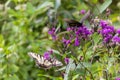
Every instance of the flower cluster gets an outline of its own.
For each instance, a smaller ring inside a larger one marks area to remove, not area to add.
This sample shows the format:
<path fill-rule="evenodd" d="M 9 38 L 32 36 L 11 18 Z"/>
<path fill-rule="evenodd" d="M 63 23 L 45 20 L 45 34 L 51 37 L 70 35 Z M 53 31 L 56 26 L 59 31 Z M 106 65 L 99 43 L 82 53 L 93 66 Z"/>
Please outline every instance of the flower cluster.
<path fill-rule="evenodd" d="M 91 32 L 91 30 L 90 30 L 85 26 L 78 26 L 76 27 L 71 27 L 67 28 L 67 31 L 71 31 L 72 34 L 70 34 L 70 40 L 66 40 L 63 38 L 64 45 L 65 44 L 67 45 L 70 44 L 71 40 L 75 39 L 74 40 L 74 46 L 80 46 L 80 40 L 86 39 L 90 36 Z"/>
<path fill-rule="evenodd" d="M 112 40 L 114 44 L 120 44 L 120 29 L 119 29 L 115 31 L 117 32 L 116 33 Z"/>
<path fill-rule="evenodd" d="M 91 34 L 91 30 L 90 30 L 85 26 L 81 26 L 83 27 L 78 27 L 75 31 L 76 36 L 84 39 L 89 38 L 87 37 Z"/>
<path fill-rule="evenodd" d="M 114 27 L 114 26 L 109 25 L 109 23 L 107 21 L 101 20 L 100 23 L 101 28 L 98 32 L 102 35 L 103 39 L 103 43 L 110 43 L 111 42 L 115 44 L 119 44 L 120 43 L 120 39 L 119 34 L 120 36 L 120 30 L 118 29 L 117 31 Z"/>
<path fill-rule="evenodd" d="M 80 46 L 81 39 L 82 40 L 88 39 L 91 34 L 93 33 L 91 29 L 90 31 L 86 26 L 82 25 L 80 26 L 67 27 L 67 30 L 65 31 L 70 31 L 71 34 L 69 36 L 71 37 L 67 37 L 67 40 L 64 35 L 62 39 L 63 44 L 67 46 L 69 44 L 74 40 L 74 46 Z M 98 33 L 102 35 L 103 41 L 103 43 L 107 44 L 111 43 L 116 44 L 120 44 L 120 29 L 117 30 L 113 27 L 115 26 L 110 25 L 108 21 L 104 20 L 100 20 L 99 26 L 100 24 L 100 30 L 99 28 Z M 57 29 L 53 28 L 49 30 L 48 33 L 52 36 L 53 40 L 56 40 L 57 37 L 56 36 L 55 30 Z"/>
<path fill-rule="evenodd" d="M 65 39 L 65 36 L 63 36 L 62 41 L 64 44 L 64 45 L 68 46 L 67 45 L 71 43 L 72 40 L 74 40 L 74 46 L 79 46 L 80 44 L 80 40 L 83 39 L 87 39 L 91 34 L 92 33 L 91 30 L 90 30 L 85 26 L 81 25 L 83 26 L 79 26 L 69 27 L 68 26 L 67 31 L 70 31 L 71 34 L 69 34 L 69 38 L 67 39 Z M 53 40 L 56 40 L 55 28 L 52 28 L 51 31 L 50 29 L 48 33 L 52 36 Z M 67 37 L 68 37 L 68 36 L 67 35 Z"/>
<path fill-rule="evenodd" d="M 100 22 L 101 30 L 99 30 L 99 33 L 102 35 L 103 39 L 104 44 L 105 43 L 109 43 L 112 39 L 115 33 L 115 31 L 114 26 L 109 25 L 107 21 L 101 20 Z"/>

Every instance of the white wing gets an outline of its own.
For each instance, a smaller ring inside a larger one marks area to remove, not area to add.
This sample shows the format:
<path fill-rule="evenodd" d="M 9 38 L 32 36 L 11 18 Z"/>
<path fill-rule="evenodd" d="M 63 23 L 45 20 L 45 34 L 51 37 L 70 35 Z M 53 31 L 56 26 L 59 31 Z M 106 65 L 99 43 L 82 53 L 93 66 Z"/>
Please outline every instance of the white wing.
<path fill-rule="evenodd" d="M 36 63 L 36 64 L 38 67 L 47 68 L 47 69 L 52 67 L 53 66 L 62 66 L 63 65 L 62 62 L 61 62 L 54 58 L 50 58 L 49 60 L 46 59 L 42 56 L 38 54 L 31 52 L 29 52 L 28 55 L 34 59 L 35 59 Z"/>

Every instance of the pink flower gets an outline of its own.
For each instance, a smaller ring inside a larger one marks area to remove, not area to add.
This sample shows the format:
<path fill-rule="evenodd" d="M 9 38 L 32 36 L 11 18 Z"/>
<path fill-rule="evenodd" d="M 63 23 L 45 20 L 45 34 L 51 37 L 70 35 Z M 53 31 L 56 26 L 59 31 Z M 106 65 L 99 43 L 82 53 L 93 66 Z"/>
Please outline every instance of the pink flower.
<path fill-rule="evenodd" d="M 87 12 L 85 10 L 81 10 L 80 13 L 81 14 L 85 14 Z"/>
<path fill-rule="evenodd" d="M 120 78 L 116 78 L 115 80 L 120 80 Z"/>

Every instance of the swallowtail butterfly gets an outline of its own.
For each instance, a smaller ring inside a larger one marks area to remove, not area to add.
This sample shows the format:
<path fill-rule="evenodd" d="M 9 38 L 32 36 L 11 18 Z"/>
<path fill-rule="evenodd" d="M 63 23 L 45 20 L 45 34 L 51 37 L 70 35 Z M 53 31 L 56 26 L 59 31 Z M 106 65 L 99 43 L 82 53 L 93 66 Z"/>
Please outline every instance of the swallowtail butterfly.
<path fill-rule="evenodd" d="M 62 66 L 63 65 L 62 62 L 61 62 L 58 60 L 54 58 L 46 59 L 42 56 L 38 54 L 30 52 L 27 54 L 34 59 L 36 63 L 36 64 L 40 69 L 40 67 L 46 69 L 48 69 L 55 66 L 57 67 L 58 66 Z"/>
<path fill-rule="evenodd" d="M 85 15 L 84 15 L 80 21 L 81 22 L 74 20 L 65 18 L 64 20 L 68 25 L 70 27 L 74 27 L 75 26 L 79 27 L 82 26 L 84 21 L 90 17 L 91 13 L 91 11 L 89 9 Z"/>

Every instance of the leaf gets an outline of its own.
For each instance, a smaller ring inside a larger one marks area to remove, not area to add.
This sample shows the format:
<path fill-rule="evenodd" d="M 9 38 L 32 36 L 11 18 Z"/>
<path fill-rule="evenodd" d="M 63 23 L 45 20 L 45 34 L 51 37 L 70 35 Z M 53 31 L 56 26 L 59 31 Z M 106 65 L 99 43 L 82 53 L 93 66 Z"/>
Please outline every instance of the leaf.
<path fill-rule="evenodd" d="M 100 11 L 101 14 L 112 2 L 112 0 L 105 0 L 105 2 L 99 7 L 98 7 Z"/>
<path fill-rule="evenodd" d="M 97 45 L 97 44 L 100 40 L 101 37 L 100 36 L 98 33 L 94 33 L 92 36 L 92 37 L 94 41 L 95 45 Z"/>
<path fill-rule="evenodd" d="M 77 69 L 82 68 L 86 67 L 86 68 L 90 67 L 89 68 L 91 67 L 91 63 L 86 62 L 82 62 L 82 63 L 79 63 L 77 67 Z M 84 64 L 82 65 L 80 64 Z M 84 67 L 82 66 L 84 65 Z"/>
<path fill-rule="evenodd" d="M 61 4 L 61 0 L 56 0 L 55 5 L 55 9 L 58 9 L 59 8 Z"/>
<path fill-rule="evenodd" d="M 5 58 L 5 54 L 1 53 L 0 54 L 0 63 L 3 63 L 5 61 L 4 56 Z"/>
<path fill-rule="evenodd" d="M 71 58 L 70 61 L 66 68 L 65 75 L 64 76 L 64 80 L 68 80 L 68 75 L 71 69 L 73 61 Z"/>
<path fill-rule="evenodd" d="M 5 42 L 3 36 L 4 35 L 0 35 L 0 47 L 2 47 L 4 46 Z M 2 49 L 3 48 L 1 48 L 1 49 Z"/>
<path fill-rule="evenodd" d="M 11 75 L 10 75 L 3 80 L 19 80 L 18 76 L 14 74 L 13 76 Z"/>
<path fill-rule="evenodd" d="M 35 14 L 33 15 L 41 14 L 48 10 L 50 8 L 54 6 L 52 2 L 44 2 L 43 4 L 38 6 L 35 11 Z"/>
<path fill-rule="evenodd" d="M 63 67 L 55 71 L 61 71 L 66 69 L 66 66 Z"/>
<path fill-rule="evenodd" d="M 69 70 L 74 70 L 76 67 L 75 63 L 72 63 L 71 65 L 71 69 Z M 66 66 L 63 67 L 55 71 L 61 71 L 66 69 Z"/>
<path fill-rule="evenodd" d="M 34 19 L 39 13 L 39 15 L 44 13 L 50 8 L 54 6 L 53 3 L 54 2 L 49 2 L 47 1 L 42 4 L 38 5 L 38 6 L 35 10 L 34 14 L 31 16 L 30 21 L 30 23 L 32 19 Z"/>
<path fill-rule="evenodd" d="M 13 64 L 12 63 L 9 67 L 10 72 L 13 73 L 17 72 L 19 69 L 19 67 L 17 65 Z"/>
<path fill-rule="evenodd" d="M 101 5 L 96 5 L 97 9 L 96 7 L 94 11 L 93 10 L 94 14 L 98 15 L 101 14 L 105 9 L 106 11 L 106 9 L 112 2 L 112 0 L 105 0 L 105 2 Z"/>
<path fill-rule="evenodd" d="M 37 10 L 47 7 L 53 7 L 53 2 L 49 2 L 48 1 L 44 2 L 44 3 L 39 5 L 36 10 Z"/>
<path fill-rule="evenodd" d="M 43 76 L 48 78 L 53 79 L 53 77 L 49 75 L 39 74 L 37 75 L 39 76 Z"/>
<path fill-rule="evenodd" d="M 42 76 L 48 78 L 52 80 L 62 80 L 62 78 L 60 77 L 54 77 L 49 75 L 39 74 L 38 75 L 38 76 Z"/>
<path fill-rule="evenodd" d="M 78 74 L 74 76 L 73 76 L 72 80 L 76 80 L 79 76 L 79 74 Z"/>
<path fill-rule="evenodd" d="M 33 5 L 29 2 L 27 4 L 27 13 L 32 14 L 34 13 L 35 9 Z"/>

